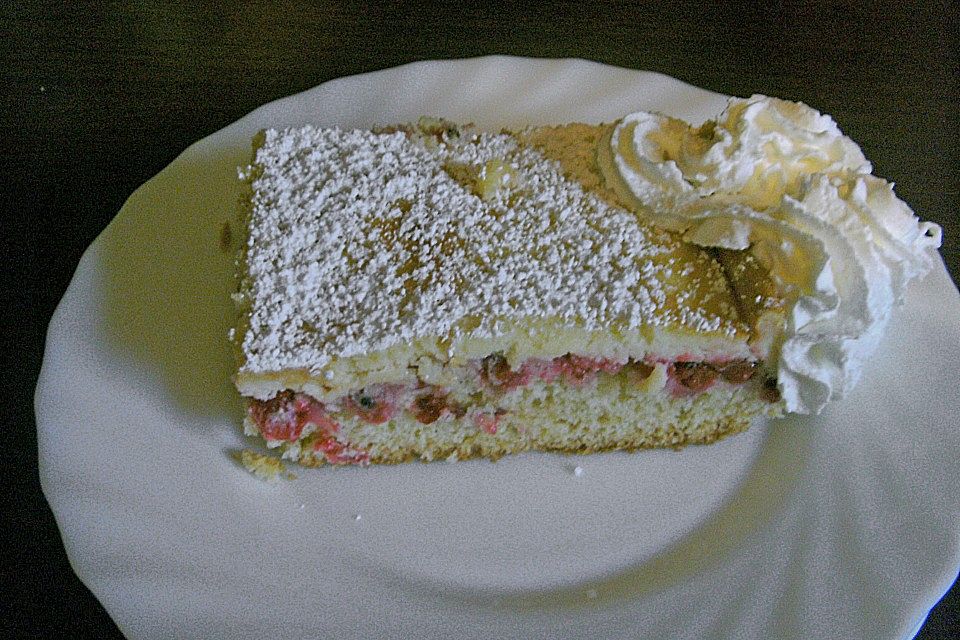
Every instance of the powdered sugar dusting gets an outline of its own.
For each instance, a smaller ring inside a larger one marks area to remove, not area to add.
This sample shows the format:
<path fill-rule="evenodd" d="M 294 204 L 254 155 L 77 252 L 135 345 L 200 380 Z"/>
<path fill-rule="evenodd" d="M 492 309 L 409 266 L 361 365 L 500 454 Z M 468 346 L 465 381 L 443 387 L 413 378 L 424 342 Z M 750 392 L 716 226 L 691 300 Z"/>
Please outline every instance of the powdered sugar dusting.
<path fill-rule="evenodd" d="M 452 131 L 439 137 L 307 127 L 266 133 L 251 170 L 253 197 L 246 257 L 247 274 L 240 289 L 251 311 L 242 345 L 249 373 L 301 368 L 317 373 L 333 359 L 374 352 L 426 336 L 487 338 L 499 335 L 503 319 L 554 318 L 588 330 L 672 325 L 735 334 L 730 318 L 701 303 L 725 286 L 712 263 L 698 268 L 710 280 L 695 301 L 676 281 L 673 253 L 679 244 L 671 235 L 642 226 L 633 214 L 607 204 L 561 175 L 559 165 L 507 134 Z M 491 161 L 510 175 L 498 178 L 499 188 L 478 195 L 463 175 L 483 176 Z"/>

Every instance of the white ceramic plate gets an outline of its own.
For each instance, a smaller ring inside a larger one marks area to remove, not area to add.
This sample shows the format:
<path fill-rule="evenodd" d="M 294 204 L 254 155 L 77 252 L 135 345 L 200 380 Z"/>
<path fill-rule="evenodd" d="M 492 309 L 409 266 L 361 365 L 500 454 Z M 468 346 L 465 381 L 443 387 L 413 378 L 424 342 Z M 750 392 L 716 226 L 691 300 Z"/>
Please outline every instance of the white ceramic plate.
<path fill-rule="evenodd" d="M 247 160 L 250 138 L 259 128 L 307 123 L 367 127 L 435 114 L 488 127 L 577 120 L 602 122 L 636 109 L 655 109 L 698 122 L 719 112 L 725 98 L 662 76 L 572 60 L 491 58 L 417 64 L 335 81 L 265 106 L 193 146 L 136 192 L 84 256 L 51 324 L 36 400 L 41 479 L 76 571 L 130 638 L 214 637 L 404 637 L 896 638 L 910 635 L 951 582 L 960 563 L 960 442 L 957 364 L 960 360 L 960 299 L 942 267 L 913 289 L 856 393 L 816 418 L 794 418 L 756 427 L 746 434 L 706 447 L 573 458 L 530 454 L 499 461 L 300 471 L 297 481 L 263 484 L 235 465 L 228 452 L 252 445 L 240 435 L 241 404 L 229 382 L 232 360 L 225 337 L 230 321 L 231 257 L 217 248 L 221 226 L 232 216 L 238 194 L 236 168 Z"/>

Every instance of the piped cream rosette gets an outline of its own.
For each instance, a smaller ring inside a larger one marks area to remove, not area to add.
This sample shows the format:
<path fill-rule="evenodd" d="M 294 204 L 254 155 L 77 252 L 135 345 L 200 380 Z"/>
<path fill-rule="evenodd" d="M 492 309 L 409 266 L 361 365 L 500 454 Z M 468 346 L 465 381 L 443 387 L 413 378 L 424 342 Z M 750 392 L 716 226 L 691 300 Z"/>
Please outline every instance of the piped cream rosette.
<path fill-rule="evenodd" d="M 681 233 L 685 240 L 701 246 L 751 251 L 781 284 L 793 303 L 777 357 L 778 383 L 789 411 L 803 413 L 819 412 L 828 401 L 841 397 L 858 381 L 864 361 L 876 347 L 894 306 L 901 303 L 907 282 L 928 272 L 935 262 L 930 249 L 941 245 L 941 228 L 934 223 L 920 222 L 909 207 L 894 194 L 892 184 L 871 174 L 872 168 L 857 145 L 842 134 L 834 120 L 805 105 L 757 95 L 747 99 L 733 98 L 719 117 L 698 127 L 660 114 L 641 112 L 623 118 L 602 142 L 598 157 L 606 181 L 627 204 L 652 223 Z"/>

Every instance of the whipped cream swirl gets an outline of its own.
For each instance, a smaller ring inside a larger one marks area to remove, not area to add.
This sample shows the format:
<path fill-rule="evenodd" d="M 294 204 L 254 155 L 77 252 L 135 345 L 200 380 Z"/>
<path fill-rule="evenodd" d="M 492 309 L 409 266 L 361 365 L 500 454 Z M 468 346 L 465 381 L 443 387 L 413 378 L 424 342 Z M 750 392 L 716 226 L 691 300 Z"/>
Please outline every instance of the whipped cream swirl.
<path fill-rule="evenodd" d="M 652 223 L 681 233 L 684 239 L 701 246 L 751 251 L 789 293 L 793 301 L 776 357 L 778 384 L 789 412 L 818 413 L 828 401 L 841 397 L 858 382 L 864 361 L 876 347 L 894 306 L 901 304 L 908 281 L 926 274 L 936 262 L 931 248 L 940 247 L 942 231 L 938 225 L 919 221 L 910 208 L 894 194 L 893 184 L 872 175 L 872 167 L 857 145 L 843 134 L 832 119 L 803 104 L 756 95 L 748 99 L 731 98 L 722 115 L 698 127 L 660 114 L 643 112 L 628 115 L 614 126 L 597 155 L 605 179 L 621 200 Z"/>

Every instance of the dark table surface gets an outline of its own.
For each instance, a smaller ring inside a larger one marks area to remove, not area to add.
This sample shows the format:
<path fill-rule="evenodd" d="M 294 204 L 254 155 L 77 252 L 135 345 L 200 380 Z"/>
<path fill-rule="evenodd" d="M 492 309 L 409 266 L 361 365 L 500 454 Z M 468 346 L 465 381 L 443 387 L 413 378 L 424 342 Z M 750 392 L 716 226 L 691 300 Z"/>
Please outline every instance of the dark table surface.
<path fill-rule="evenodd" d="M 71 571 L 54 520 L 39 489 L 32 396 L 41 362 L 46 325 L 82 253 L 135 190 L 188 146 L 264 103 L 338 77 L 416 61 L 498 53 L 542 57 L 580 57 L 619 66 L 658 71 L 711 90 L 738 95 L 761 93 L 804 101 L 833 116 L 873 162 L 876 174 L 896 181 L 898 194 L 923 218 L 944 226 L 944 257 L 955 282 L 960 276 L 960 218 L 958 214 L 958 106 L 958 9 L 953 2 L 867 3 L 796 1 L 759 8 L 750 4 L 693 2 L 640 8 L 629 2 L 594 3 L 581 1 L 542 2 L 537 9 L 491 9 L 486 2 L 386 4 L 340 2 L 256 4 L 247 2 L 151 3 L 4 2 L 0 12 L 4 189 L 4 388 L 13 418 L 4 421 L 8 444 L 5 468 L 3 586 L 6 613 L 0 616 L 0 637 L 121 637 L 109 617 Z M 955 584 L 917 636 L 926 640 L 960 637 L 960 589 Z"/>

